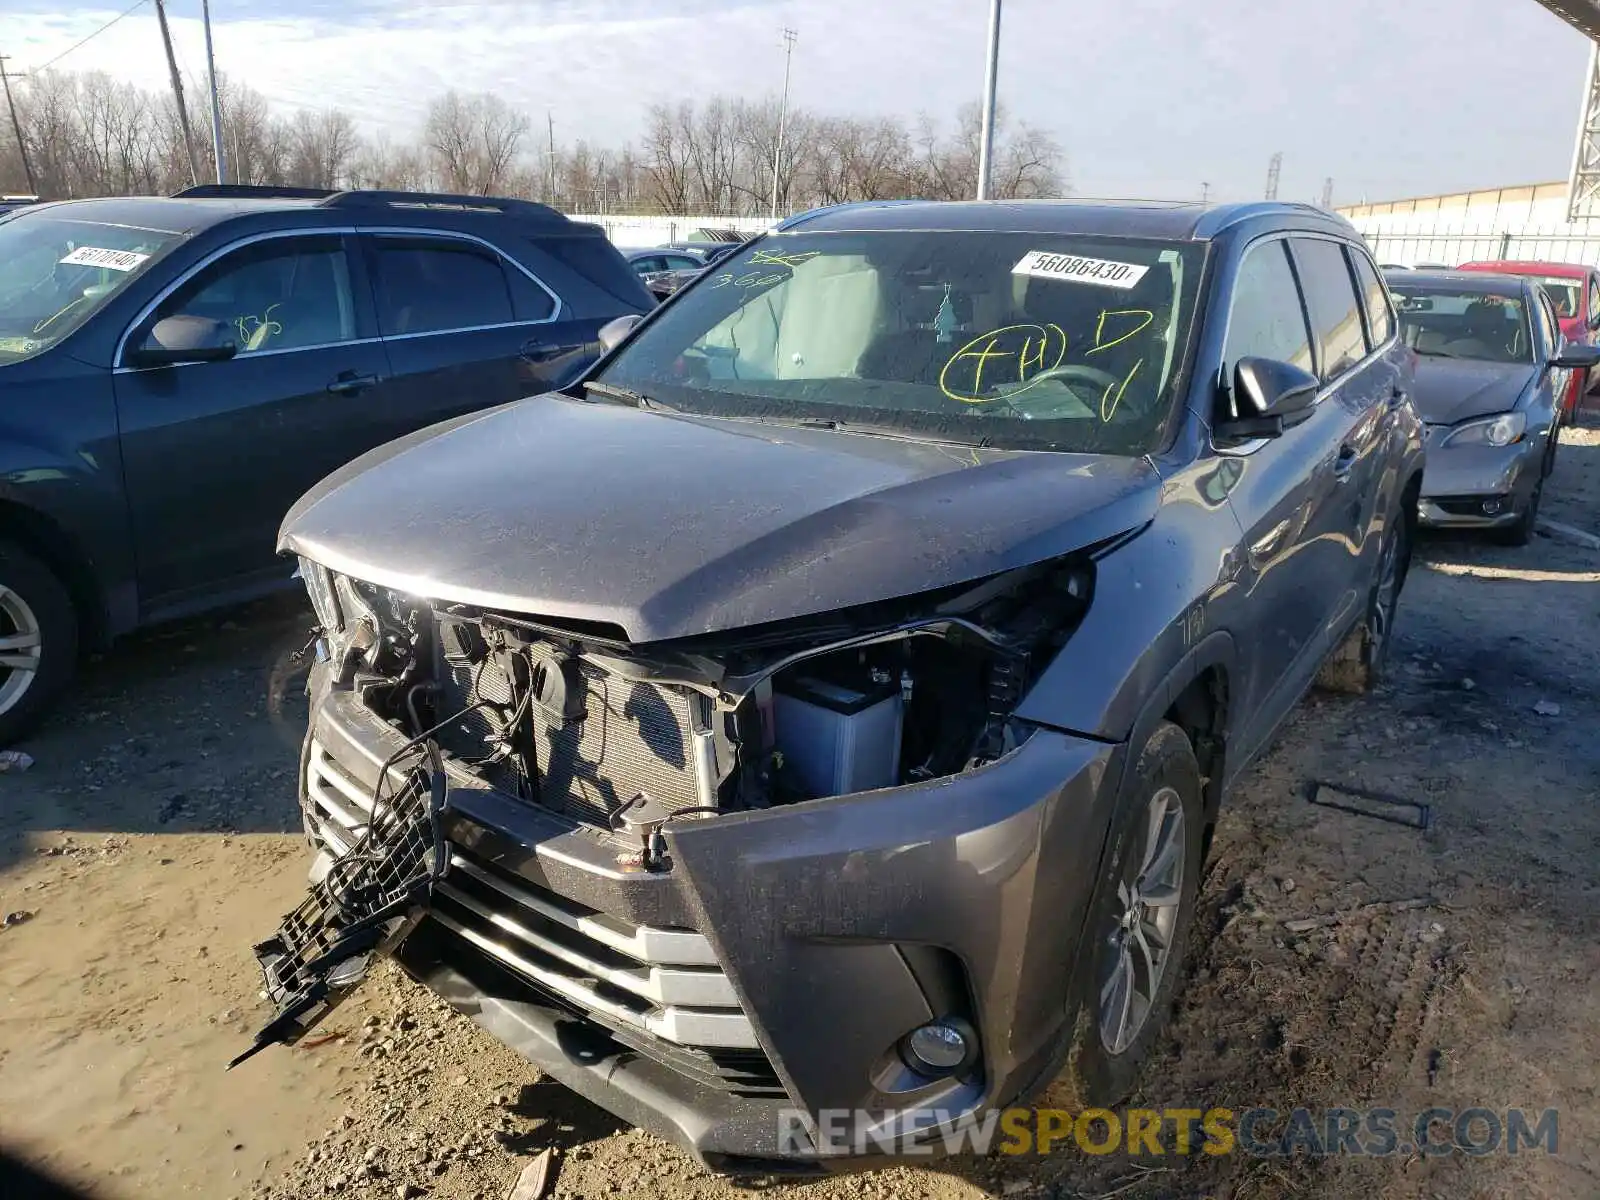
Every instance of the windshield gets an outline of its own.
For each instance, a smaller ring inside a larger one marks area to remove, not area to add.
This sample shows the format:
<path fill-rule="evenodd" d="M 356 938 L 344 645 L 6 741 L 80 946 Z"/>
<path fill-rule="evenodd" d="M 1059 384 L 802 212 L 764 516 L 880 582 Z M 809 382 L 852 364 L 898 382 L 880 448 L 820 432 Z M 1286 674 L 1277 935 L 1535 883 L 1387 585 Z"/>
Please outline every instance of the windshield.
<path fill-rule="evenodd" d="M 1420 356 L 1458 358 L 1501 363 L 1532 363 L 1533 349 L 1524 305 L 1520 298 L 1459 289 L 1422 288 L 1390 280 L 1390 288 L 1398 304 L 1403 338 Z"/>
<path fill-rule="evenodd" d="M 0 364 L 16 362 L 44 351 L 78 327 L 145 268 L 149 260 L 180 238 L 178 234 L 26 213 L 0 224 Z"/>
<path fill-rule="evenodd" d="M 1565 320 L 1575 317 L 1580 312 L 1583 282 L 1577 279 L 1557 278 L 1544 278 L 1539 281 L 1541 288 L 1552 303 L 1558 318 Z"/>
<path fill-rule="evenodd" d="M 1193 315 L 1205 249 L 1200 243 L 972 231 L 782 234 L 745 248 L 704 275 L 655 318 L 597 378 L 682 412 L 756 420 L 836 423 L 843 427 L 1003 447 L 1136 455 L 1156 448 L 1168 417 Z"/>

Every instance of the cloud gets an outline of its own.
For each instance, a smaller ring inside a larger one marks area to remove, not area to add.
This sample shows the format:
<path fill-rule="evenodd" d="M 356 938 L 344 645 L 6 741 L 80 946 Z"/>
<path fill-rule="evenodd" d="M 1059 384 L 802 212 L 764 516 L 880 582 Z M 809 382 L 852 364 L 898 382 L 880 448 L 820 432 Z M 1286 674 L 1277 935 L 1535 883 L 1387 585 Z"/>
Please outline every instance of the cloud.
<path fill-rule="evenodd" d="M 1067 149 L 1073 183 L 1084 193 L 1194 196 L 1204 180 L 1216 196 L 1259 196 L 1270 154 L 1284 151 L 1283 197 L 1311 200 L 1333 176 L 1338 198 L 1352 199 L 1559 178 L 1566 170 L 1586 51 L 1584 39 L 1532 0 L 1339 0 L 1124 0 L 1096 7 L 1050 0 L 1007 0 L 1002 48 L 1002 99 L 1013 115 L 1051 130 Z M 558 139 L 620 142 L 636 135 L 647 104 L 723 93 L 773 94 L 782 83 L 781 27 L 797 28 L 792 100 L 818 111 L 948 116 L 981 91 L 987 6 L 976 0 L 466 0 L 434 7 L 409 0 L 213 0 L 218 67 L 288 107 L 346 107 L 366 127 L 404 136 L 416 128 L 430 98 L 448 88 L 493 91 L 539 118 L 550 110 Z M 115 15 L 117 7 L 0 0 L 15 69 L 46 60 Z M 167 85 L 155 21 L 146 8 L 65 58 L 62 69 L 103 69 L 151 88 Z M 195 75 L 205 63 L 196 0 L 168 3 L 183 67 Z"/>

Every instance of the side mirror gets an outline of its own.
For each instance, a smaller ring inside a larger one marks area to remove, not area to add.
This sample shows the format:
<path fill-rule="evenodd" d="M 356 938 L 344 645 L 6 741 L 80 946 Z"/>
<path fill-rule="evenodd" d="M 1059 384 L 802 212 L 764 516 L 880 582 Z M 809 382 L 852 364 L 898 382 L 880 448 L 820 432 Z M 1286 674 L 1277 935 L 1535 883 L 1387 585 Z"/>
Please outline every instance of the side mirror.
<path fill-rule="evenodd" d="M 162 319 L 153 326 L 140 345 L 129 352 L 129 365 L 146 368 L 191 363 L 226 361 L 234 357 L 238 349 L 230 327 L 221 321 L 204 317 L 180 314 Z"/>
<path fill-rule="evenodd" d="M 622 343 L 643 318 L 636 314 L 629 314 L 609 321 L 599 329 L 597 337 L 603 353 L 609 354 Z"/>
<path fill-rule="evenodd" d="M 1248 357 L 1240 360 L 1235 368 L 1231 391 L 1232 411 L 1216 423 L 1214 434 L 1218 439 L 1230 441 L 1277 437 L 1308 415 L 1322 384 L 1316 376 L 1295 365 L 1271 359 Z"/>
<path fill-rule="evenodd" d="M 1566 342 L 1551 359 L 1550 365 L 1554 367 L 1587 370 L 1600 365 L 1600 347 L 1584 343 Z"/>

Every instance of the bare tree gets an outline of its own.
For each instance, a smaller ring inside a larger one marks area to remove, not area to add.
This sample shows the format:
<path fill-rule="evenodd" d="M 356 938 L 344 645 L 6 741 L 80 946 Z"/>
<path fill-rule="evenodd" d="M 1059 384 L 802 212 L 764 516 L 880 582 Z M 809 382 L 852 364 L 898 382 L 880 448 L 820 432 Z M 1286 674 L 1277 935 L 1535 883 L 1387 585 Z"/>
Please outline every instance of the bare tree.
<path fill-rule="evenodd" d="M 529 130 L 529 119 L 493 94 L 465 95 L 451 90 L 430 105 L 424 128 L 424 142 L 442 185 L 449 190 L 475 194 L 495 194 L 508 190 L 519 149 Z"/>
<path fill-rule="evenodd" d="M 531 127 L 528 117 L 494 95 L 447 93 L 431 104 L 418 139 L 362 138 L 349 114 L 337 109 L 297 112 L 287 119 L 249 87 L 221 79 L 223 143 L 237 182 L 410 190 L 439 187 L 469 193 L 558 198 L 567 208 L 674 214 L 764 215 L 769 211 L 776 160 L 779 208 L 788 212 L 826 203 L 914 196 L 964 200 L 975 193 L 979 131 L 978 109 L 967 105 L 948 129 L 924 116 L 914 127 L 895 117 L 818 116 L 795 108 L 786 113 L 779 155 L 779 102 L 720 96 L 649 107 L 639 145 L 612 149 L 583 139 L 530 156 L 523 154 Z M 166 91 L 146 92 L 101 74 L 45 72 L 18 86 L 19 119 L 40 190 L 47 197 L 173 191 L 187 185 L 192 175 L 174 102 Z M 1002 112 L 998 121 L 991 192 L 1002 199 L 1061 194 L 1065 187 L 1063 150 L 1048 134 L 1026 125 L 1013 127 Z M 20 157 L 9 141 L 0 147 L 0 179 L 8 189 L 24 186 Z M 214 171 L 209 142 L 196 146 L 199 171 Z"/>
<path fill-rule="evenodd" d="M 353 121 L 347 113 L 337 109 L 328 109 L 320 112 L 301 111 L 295 115 L 289 130 L 289 182 L 305 186 L 331 188 L 342 186 L 359 149 L 360 140 Z"/>
<path fill-rule="evenodd" d="M 672 215 L 686 214 L 690 208 L 693 152 L 693 104 L 684 101 L 675 107 L 657 104 L 650 108 L 642 144 L 642 162 L 646 183 L 646 200 L 661 212 Z"/>

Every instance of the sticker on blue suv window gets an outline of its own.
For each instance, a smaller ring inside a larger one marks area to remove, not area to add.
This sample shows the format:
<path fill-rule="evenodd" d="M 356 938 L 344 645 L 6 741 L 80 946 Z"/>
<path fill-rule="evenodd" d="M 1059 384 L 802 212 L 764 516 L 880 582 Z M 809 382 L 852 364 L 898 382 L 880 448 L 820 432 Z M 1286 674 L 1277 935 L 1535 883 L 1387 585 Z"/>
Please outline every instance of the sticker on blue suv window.
<path fill-rule="evenodd" d="M 1048 251 L 1030 251 L 1012 269 L 1013 274 L 1071 281 L 1121 289 L 1130 289 L 1138 284 L 1148 270 L 1147 266 Z"/>
<path fill-rule="evenodd" d="M 80 246 L 58 261 L 62 265 L 81 265 L 130 272 L 148 259 L 149 255 L 137 252 Z"/>

